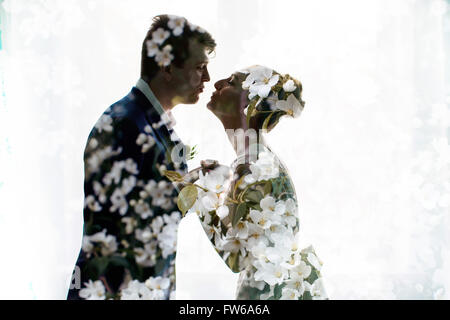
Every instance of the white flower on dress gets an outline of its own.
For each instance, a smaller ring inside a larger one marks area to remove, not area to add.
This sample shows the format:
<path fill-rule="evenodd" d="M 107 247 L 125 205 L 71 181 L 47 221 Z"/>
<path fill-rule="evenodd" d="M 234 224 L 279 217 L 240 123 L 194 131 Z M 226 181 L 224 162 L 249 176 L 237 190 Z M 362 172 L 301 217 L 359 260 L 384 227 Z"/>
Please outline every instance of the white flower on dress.
<path fill-rule="evenodd" d="M 157 53 L 155 57 L 155 61 L 157 62 L 160 67 L 165 67 L 169 66 L 174 58 L 175 57 L 171 54 L 172 50 L 172 46 L 168 45 L 166 45 L 163 49 L 163 50 Z"/>
<path fill-rule="evenodd" d="M 290 274 L 290 278 L 293 280 L 303 280 L 309 277 L 311 273 L 312 269 L 311 266 L 307 265 L 304 261 L 300 261 L 295 267 L 289 270 Z"/>
<path fill-rule="evenodd" d="M 159 47 L 157 43 L 152 40 L 148 40 L 146 41 L 147 55 L 149 57 L 154 57 L 155 55 L 159 53 Z"/>
<path fill-rule="evenodd" d="M 174 36 L 180 36 L 183 32 L 184 27 L 186 23 L 186 19 L 185 19 L 181 17 L 173 16 L 171 16 L 169 17 L 168 26 L 171 30 L 172 28 L 172 32 Z"/>
<path fill-rule="evenodd" d="M 244 180 L 247 184 L 251 184 L 255 182 L 260 181 L 268 180 L 276 178 L 279 176 L 279 162 L 272 153 L 266 152 L 260 152 L 258 160 L 250 165 L 251 174 L 245 176 Z"/>
<path fill-rule="evenodd" d="M 290 79 L 285 83 L 283 85 L 283 90 L 288 93 L 295 91 L 297 88 L 293 80 L 291 79 Z"/>
<path fill-rule="evenodd" d="M 262 262 L 259 260 L 254 263 L 257 270 L 254 275 L 255 281 L 264 281 L 270 285 L 281 284 L 288 275 L 288 270 L 280 265 L 274 264 L 270 262 L 266 263 Z"/>
<path fill-rule="evenodd" d="M 105 300 L 105 288 L 103 284 L 100 280 L 95 281 L 89 280 L 89 282 L 85 283 L 84 284 L 85 288 L 81 289 L 79 292 L 79 296 L 84 299 L 89 300 Z"/>
<path fill-rule="evenodd" d="M 218 171 L 214 171 L 210 172 L 205 174 L 205 175 L 201 172 L 200 171 L 199 180 L 199 184 L 210 191 L 216 193 L 220 193 L 224 191 L 226 187 L 227 183 L 226 177 L 222 172 Z"/>
<path fill-rule="evenodd" d="M 170 34 L 170 32 L 162 28 L 158 28 L 152 35 L 152 41 L 157 44 L 160 45 L 161 45 L 169 38 Z"/>
<path fill-rule="evenodd" d="M 287 286 L 282 289 L 282 295 L 280 299 L 283 300 L 298 300 L 301 295 L 299 291 Z"/>
<path fill-rule="evenodd" d="M 285 205 L 284 205 L 283 201 L 275 202 L 274 198 L 268 195 L 260 201 L 260 206 L 263 211 L 266 211 L 271 214 L 274 215 L 280 216 L 284 214 L 286 209 Z"/>
<path fill-rule="evenodd" d="M 295 94 L 290 94 L 286 100 L 281 100 L 277 101 L 275 105 L 275 109 L 281 110 L 285 112 L 289 115 L 295 118 L 299 117 L 300 116 L 302 111 L 303 111 L 303 106 L 299 101 L 294 95 Z"/>

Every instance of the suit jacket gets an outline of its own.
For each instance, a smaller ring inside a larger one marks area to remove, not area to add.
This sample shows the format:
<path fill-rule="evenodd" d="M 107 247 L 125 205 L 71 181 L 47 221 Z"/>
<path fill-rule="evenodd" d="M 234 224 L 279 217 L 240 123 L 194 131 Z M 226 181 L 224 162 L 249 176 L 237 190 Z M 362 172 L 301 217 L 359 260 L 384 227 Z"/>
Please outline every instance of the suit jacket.
<path fill-rule="evenodd" d="M 83 244 L 77 261 L 67 299 L 140 298 L 167 299 L 175 289 L 175 274 L 176 236 L 178 223 L 181 217 L 176 205 L 177 190 L 163 175 L 164 170 L 176 170 L 183 174 L 186 172 L 186 161 L 177 157 L 175 162 L 172 150 L 182 150 L 184 146 L 151 103 L 139 89 L 133 88 L 128 95 L 108 108 L 100 118 L 91 132 L 87 142 L 84 156 L 85 170 L 85 196 Z"/>

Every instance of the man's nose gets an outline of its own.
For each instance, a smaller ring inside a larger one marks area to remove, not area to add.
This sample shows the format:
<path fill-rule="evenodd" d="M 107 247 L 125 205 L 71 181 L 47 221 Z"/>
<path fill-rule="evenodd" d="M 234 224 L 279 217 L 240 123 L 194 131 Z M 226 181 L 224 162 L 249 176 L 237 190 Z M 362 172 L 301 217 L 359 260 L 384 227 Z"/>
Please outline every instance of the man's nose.
<path fill-rule="evenodd" d="M 203 81 L 205 82 L 209 82 L 211 80 L 210 77 L 208 70 L 208 69 L 205 68 L 205 70 L 203 74 Z"/>

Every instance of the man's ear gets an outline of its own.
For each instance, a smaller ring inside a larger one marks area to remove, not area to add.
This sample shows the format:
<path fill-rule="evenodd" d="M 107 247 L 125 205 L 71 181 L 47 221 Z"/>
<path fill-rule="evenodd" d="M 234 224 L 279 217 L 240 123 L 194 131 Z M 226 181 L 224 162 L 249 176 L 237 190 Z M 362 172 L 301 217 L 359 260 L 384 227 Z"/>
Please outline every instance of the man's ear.
<path fill-rule="evenodd" d="M 170 65 L 166 67 L 161 67 L 161 70 L 163 77 L 166 81 L 170 81 L 172 78 L 172 68 Z"/>

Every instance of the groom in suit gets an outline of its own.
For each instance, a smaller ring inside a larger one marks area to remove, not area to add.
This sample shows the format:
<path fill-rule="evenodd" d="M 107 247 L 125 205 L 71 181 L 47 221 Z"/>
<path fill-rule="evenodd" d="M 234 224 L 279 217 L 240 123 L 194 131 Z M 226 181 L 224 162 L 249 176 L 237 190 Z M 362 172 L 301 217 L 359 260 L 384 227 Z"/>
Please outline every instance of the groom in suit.
<path fill-rule="evenodd" d="M 97 122 L 88 139 L 84 155 L 85 169 L 85 185 L 84 230 L 82 248 L 77 261 L 67 299 L 169 299 L 175 296 L 175 264 L 177 229 L 181 217 L 176 204 L 177 190 L 164 176 L 164 170 L 175 170 L 185 174 L 188 149 L 182 144 L 173 129 L 175 123 L 170 111 L 178 104 L 193 104 L 197 102 L 206 82 L 210 81 L 207 67 L 209 54 L 214 51 L 216 44 L 209 33 L 181 17 L 164 15 L 155 17 L 143 43 L 141 66 L 141 77 L 128 95 L 108 108 Z"/>

